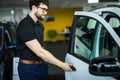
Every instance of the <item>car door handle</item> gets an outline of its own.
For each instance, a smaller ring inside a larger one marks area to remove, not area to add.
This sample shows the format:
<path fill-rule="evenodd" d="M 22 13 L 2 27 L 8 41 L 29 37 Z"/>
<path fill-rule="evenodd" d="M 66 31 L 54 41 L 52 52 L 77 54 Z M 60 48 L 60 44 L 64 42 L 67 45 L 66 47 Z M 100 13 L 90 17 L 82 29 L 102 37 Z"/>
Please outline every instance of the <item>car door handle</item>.
<path fill-rule="evenodd" d="M 76 71 L 76 68 L 74 66 L 70 66 L 72 70 L 72 71 Z"/>

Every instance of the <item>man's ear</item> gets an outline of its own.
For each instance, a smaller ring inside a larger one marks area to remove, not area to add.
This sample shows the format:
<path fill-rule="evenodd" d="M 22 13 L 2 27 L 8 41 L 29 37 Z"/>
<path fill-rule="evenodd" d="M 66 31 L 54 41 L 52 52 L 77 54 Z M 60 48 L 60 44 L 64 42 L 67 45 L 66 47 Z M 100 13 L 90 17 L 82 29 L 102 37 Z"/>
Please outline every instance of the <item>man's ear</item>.
<path fill-rule="evenodd" d="M 32 9 L 35 13 L 37 11 L 37 7 L 34 5 L 33 4 Z"/>

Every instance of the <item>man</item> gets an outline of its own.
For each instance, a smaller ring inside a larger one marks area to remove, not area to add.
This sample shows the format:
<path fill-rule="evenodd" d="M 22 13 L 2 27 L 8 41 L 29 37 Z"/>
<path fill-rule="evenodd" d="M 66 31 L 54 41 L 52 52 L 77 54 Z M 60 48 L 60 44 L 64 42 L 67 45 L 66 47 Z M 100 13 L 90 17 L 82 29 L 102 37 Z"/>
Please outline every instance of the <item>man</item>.
<path fill-rule="evenodd" d="M 47 14 L 48 7 L 49 3 L 48 0 L 30 0 L 29 3 L 30 12 L 29 13 L 19 24 L 17 28 L 16 34 L 17 40 L 17 51 L 19 55 L 20 58 L 18 66 L 18 71 L 20 79 L 21 80 L 48 80 L 48 67 L 46 62 L 48 62 L 57 66 L 61 68 L 65 71 L 72 71 L 71 67 L 69 67 L 73 65 L 66 63 L 65 63 L 59 60 L 53 56 L 50 52 L 46 50 L 42 47 L 43 45 L 43 33 L 44 29 L 42 23 L 38 20 L 40 20 L 44 19 Z"/>

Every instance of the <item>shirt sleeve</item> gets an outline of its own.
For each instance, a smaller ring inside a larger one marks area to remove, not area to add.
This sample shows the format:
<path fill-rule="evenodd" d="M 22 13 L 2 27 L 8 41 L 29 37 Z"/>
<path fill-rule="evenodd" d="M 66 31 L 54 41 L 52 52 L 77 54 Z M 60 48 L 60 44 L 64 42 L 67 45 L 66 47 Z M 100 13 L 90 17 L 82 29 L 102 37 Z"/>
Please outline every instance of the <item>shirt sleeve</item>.
<path fill-rule="evenodd" d="M 17 34 L 18 32 L 19 39 L 23 41 L 24 43 L 31 40 L 36 39 L 35 31 L 34 26 L 33 27 L 30 23 L 26 22 L 21 22 L 18 27 Z"/>

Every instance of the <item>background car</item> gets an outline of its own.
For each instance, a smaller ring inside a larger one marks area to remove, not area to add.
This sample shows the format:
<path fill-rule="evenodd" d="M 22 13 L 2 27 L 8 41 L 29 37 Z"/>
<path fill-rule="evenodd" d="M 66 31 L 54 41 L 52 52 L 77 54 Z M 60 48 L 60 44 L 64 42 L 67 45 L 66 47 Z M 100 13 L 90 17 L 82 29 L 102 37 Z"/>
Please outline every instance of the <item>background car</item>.
<path fill-rule="evenodd" d="M 16 41 L 15 43 L 16 37 L 15 36 L 16 28 L 15 24 L 9 22 L 7 23 L 0 23 L 0 37 L 1 35 L 0 42 L 0 71 L 1 69 L 0 73 L 1 71 L 0 76 L 1 79 L 0 80 L 12 80 L 12 74 L 13 60 L 13 56 L 17 55 L 15 49 L 16 51 L 15 47 L 16 49 Z"/>
<path fill-rule="evenodd" d="M 120 39 L 119 35 L 120 23 L 120 7 L 111 5 L 113 6 L 107 6 L 99 8 L 89 11 L 79 11 L 75 12 L 71 32 L 69 48 L 66 57 L 65 61 L 73 64 L 74 68 L 75 71 L 71 72 L 65 72 L 65 79 L 68 80 L 108 80 L 119 80 L 118 76 L 120 75 L 120 69 L 119 65 L 120 57 Z"/>

